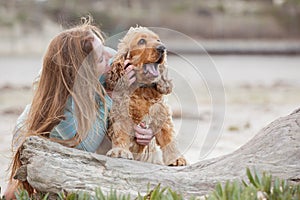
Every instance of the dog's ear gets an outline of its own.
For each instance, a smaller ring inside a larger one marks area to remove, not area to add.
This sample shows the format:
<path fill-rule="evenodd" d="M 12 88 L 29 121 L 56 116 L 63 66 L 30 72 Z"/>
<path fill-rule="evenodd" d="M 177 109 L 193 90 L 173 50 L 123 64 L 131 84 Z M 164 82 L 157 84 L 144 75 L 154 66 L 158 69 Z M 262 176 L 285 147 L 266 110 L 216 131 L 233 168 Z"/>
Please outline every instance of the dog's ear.
<path fill-rule="evenodd" d="M 125 74 L 125 68 L 124 63 L 125 59 L 126 59 L 124 55 L 117 55 L 113 62 L 111 66 L 111 68 L 108 72 L 106 76 L 106 89 L 109 90 L 113 91 L 120 78 Z"/>
<path fill-rule="evenodd" d="M 118 45 L 118 52 L 111 66 L 111 68 L 107 74 L 106 79 L 106 89 L 113 91 L 120 78 L 125 74 L 125 70 L 126 66 L 124 66 L 124 61 L 130 57 L 130 52 L 128 44 L 128 39 L 126 36 L 122 39 L 121 39 L 119 44 Z"/>
<path fill-rule="evenodd" d="M 157 83 L 156 86 L 156 90 L 162 94 L 170 94 L 172 92 L 173 86 L 172 80 L 168 77 L 168 70 L 166 60 L 164 63 L 160 64 L 160 68 L 159 68 L 161 76 L 161 77 Z"/>

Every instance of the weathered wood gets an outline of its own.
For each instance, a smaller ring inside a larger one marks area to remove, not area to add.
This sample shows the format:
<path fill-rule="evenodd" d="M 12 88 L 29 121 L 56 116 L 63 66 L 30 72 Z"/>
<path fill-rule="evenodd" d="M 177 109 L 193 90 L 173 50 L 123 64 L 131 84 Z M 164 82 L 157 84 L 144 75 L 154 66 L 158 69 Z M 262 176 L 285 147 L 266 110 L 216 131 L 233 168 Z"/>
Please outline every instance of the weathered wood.
<path fill-rule="evenodd" d="M 40 191 L 49 192 L 58 192 L 62 190 L 71 191 L 82 190 L 90 192 L 101 185 L 102 190 L 108 191 L 112 188 L 116 189 L 121 193 L 131 193 L 136 195 L 137 191 L 146 192 L 148 183 L 153 187 L 159 183 L 163 186 L 169 186 L 175 190 L 181 192 L 187 197 L 193 195 L 202 195 L 206 194 L 213 189 L 218 181 L 225 182 L 226 180 L 243 179 L 246 177 L 246 167 L 255 168 L 259 171 L 266 171 L 272 173 L 274 176 L 289 180 L 299 180 L 300 176 L 300 108 L 288 116 L 279 119 L 270 124 L 259 132 L 254 138 L 245 145 L 233 153 L 228 155 L 213 159 L 205 160 L 189 166 L 175 168 L 128 160 L 108 158 L 108 157 L 64 147 L 58 144 L 36 137 L 29 137 L 24 144 L 21 157 L 22 163 L 25 167 L 23 169 L 27 169 L 27 173 L 20 173 L 27 175 L 27 179 L 30 185 Z"/>

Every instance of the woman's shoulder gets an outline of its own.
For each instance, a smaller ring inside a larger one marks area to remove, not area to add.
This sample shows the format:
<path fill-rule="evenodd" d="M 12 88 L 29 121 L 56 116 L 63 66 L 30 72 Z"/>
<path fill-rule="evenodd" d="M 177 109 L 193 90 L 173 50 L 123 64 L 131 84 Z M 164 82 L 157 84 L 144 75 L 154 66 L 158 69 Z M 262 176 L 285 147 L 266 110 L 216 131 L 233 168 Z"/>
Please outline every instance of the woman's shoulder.
<path fill-rule="evenodd" d="M 112 56 L 116 55 L 117 51 L 114 49 L 110 47 L 106 46 L 104 47 L 107 52 L 109 52 Z"/>

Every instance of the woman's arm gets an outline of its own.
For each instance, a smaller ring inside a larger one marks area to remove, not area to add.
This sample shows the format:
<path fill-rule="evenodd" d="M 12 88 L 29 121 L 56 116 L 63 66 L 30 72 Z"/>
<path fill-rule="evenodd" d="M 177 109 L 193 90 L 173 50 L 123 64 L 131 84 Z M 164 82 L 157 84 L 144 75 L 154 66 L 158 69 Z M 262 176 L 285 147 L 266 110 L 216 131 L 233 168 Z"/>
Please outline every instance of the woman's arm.
<path fill-rule="evenodd" d="M 103 104 L 102 103 L 99 107 L 99 114 L 96 119 L 91 129 L 87 134 L 85 138 L 82 138 L 82 141 L 75 148 L 90 152 L 95 152 L 99 146 L 103 139 L 106 133 L 107 127 L 107 122 L 103 120 L 105 115 L 105 110 L 103 106 Z M 60 122 L 52 131 L 50 134 L 50 137 L 59 139 L 66 140 L 72 139 L 76 135 L 77 131 L 77 121 L 75 116 L 74 107 L 74 103 L 71 97 L 70 99 L 69 97 L 65 111 L 65 119 Z M 111 105 L 111 99 L 107 96 L 105 97 L 106 103 L 109 109 Z"/>

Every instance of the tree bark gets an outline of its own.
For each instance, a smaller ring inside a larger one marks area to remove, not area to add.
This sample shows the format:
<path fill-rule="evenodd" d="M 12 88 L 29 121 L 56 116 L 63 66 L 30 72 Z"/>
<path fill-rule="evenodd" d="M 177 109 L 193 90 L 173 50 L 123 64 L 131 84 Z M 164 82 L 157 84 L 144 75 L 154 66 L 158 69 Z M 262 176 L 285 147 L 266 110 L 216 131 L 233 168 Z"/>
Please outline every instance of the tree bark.
<path fill-rule="evenodd" d="M 101 187 L 102 191 L 110 191 L 111 188 L 115 189 L 120 193 L 131 193 L 134 197 L 138 192 L 142 193 L 146 192 L 148 183 L 151 189 L 159 183 L 163 186 L 170 186 L 172 189 L 182 193 L 185 197 L 205 195 L 214 188 L 217 182 L 224 182 L 228 180 L 239 179 L 237 180 L 246 179 L 246 168 L 255 169 L 260 172 L 265 171 L 270 173 L 274 176 L 291 181 L 300 181 L 300 108 L 287 116 L 279 119 L 273 122 L 259 132 L 253 139 L 236 151 L 230 154 L 213 159 L 202 161 L 186 167 L 171 167 L 156 165 L 129 160 L 119 159 L 115 159 L 96 154 L 65 147 L 60 145 L 38 137 L 28 137 L 23 146 L 21 154 L 22 167 L 19 174 L 19 179 L 26 179 L 31 186 L 39 191 L 56 193 L 64 190 L 68 192 L 80 190 L 89 192 L 93 192 L 96 187 Z"/>

